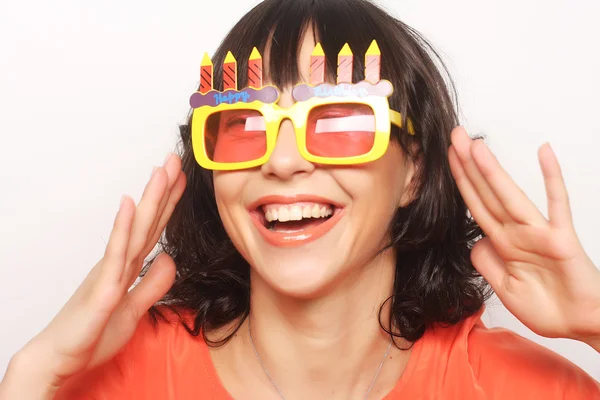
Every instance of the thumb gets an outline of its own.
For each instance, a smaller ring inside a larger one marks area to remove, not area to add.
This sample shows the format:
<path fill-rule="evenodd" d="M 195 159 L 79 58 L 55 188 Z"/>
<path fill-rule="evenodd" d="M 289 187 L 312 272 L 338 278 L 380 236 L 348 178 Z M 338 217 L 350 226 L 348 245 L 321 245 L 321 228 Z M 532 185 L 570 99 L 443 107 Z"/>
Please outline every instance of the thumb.
<path fill-rule="evenodd" d="M 497 253 L 488 237 L 484 237 L 475 244 L 471 252 L 471 261 L 476 269 L 487 281 L 492 287 L 497 294 L 502 287 L 502 283 L 506 274 L 504 263 L 502 259 Z"/>
<path fill-rule="evenodd" d="M 132 308 L 133 314 L 141 318 L 147 310 L 165 295 L 172 285 L 175 279 L 175 274 L 176 270 L 174 261 L 170 256 L 165 253 L 161 253 L 156 257 L 149 270 L 141 280 L 128 294 L 128 306 Z"/>
<path fill-rule="evenodd" d="M 176 270 L 174 260 L 168 255 L 162 252 L 154 261 L 146 274 L 141 280 L 123 299 L 109 320 L 103 336 L 98 343 L 95 356 L 89 366 L 95 366 L 109 359 L 125 345 L 133 335 L 141 318 L 145 315 L 149 308 L 162 298 L 173 284 Z"/>

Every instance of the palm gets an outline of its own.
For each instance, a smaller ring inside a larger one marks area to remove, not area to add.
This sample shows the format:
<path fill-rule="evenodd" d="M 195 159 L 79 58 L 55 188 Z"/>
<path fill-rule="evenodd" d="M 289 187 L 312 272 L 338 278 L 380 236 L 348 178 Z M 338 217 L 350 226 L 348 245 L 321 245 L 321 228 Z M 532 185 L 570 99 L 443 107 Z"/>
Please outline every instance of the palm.
<path fill-rule="evenodd" d="M 590 321 L 600 321 L 600 274 L 584 251 L 573 228 L 567 194 L 558 164 L 549 146 L 540 149 L 540 162 L 544 176 L 548 198 L 549 219 L 546 219 L 510 178 L 481 141 L 472 141 L 460 127 L 452 133 L 453 145 L 449 153 L 450 165 L 460 191 L 473 216 L 488 236 L 475 244 L 471 257 L 474 265 L 488 281 L 502 302 L 515 316 L 536 333 L 550 337 L 563 337 L 580 338 L 592 334 Z"/>
<path fill-rule="evenodd" d="M 98 284 L 98 271 L 102 269 L 107 260 L 103 259 L 97 264 L 83 283 L 59 314 L 46 329 L 51 336 L 60 337 L 55 342 L 56 349 L 55 360 L 60 367 L 56 373 L 61 377 L 68 377 L 82 370 L 91 368 L 104 362 L 111 358 L 129 341 L 136 329 L 139 319 L 152 303 L 140 302 L 138 292 L 127 292 L 126 282 Z M 164 294 L 173 278 L 174 263 L 169 256 L 161 255 L 153 265 L 153 273 L 148 275 L 148 282 L 165 282 L 144 291 L 147 298 L 157 300 Z M 86 323 L 68 330 L 63 329 L 73 317 L 77 318 L 77 314 L 82 312 L 81 306 L 87 302 L 93 304 L 86 312 Z M 141 266 L 131 269 L 138 271 Z"/>
<path fill-rule="evenodd" d="M 68 302 L 48 326 L 25 347 L 35 353 L 44 355 L 45 364 L 51 366 L 53 378 L 59 386 L 69 377 L 79 372 L 97 365 L 111 358 L 127 343 L 134 333 L 140 319 L 152 305 L 164 295 L 171 285 L 175 276 L 175 266 L 173 260 L 165 254 L 159 255 L 146 275 L 133 289 L 129 290 L 138 276 L 145 258 L 153 249 L 185 188 L 185 176 L 181 170 L 181 162 L 177 156 L 171 156 L 163 168 L 156 169 L 137 207 L 130 198 L 125 198 L 117 215 L 104 256 L 92 270 Z"/>

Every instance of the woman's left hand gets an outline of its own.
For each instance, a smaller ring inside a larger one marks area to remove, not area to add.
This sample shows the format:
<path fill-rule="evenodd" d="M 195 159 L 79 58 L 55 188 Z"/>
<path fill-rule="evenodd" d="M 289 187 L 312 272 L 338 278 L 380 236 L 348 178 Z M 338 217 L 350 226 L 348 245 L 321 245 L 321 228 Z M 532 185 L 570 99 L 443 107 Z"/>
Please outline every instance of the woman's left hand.
<path fill-rule="evenodd" d="M 452 131 L 452 145 L 449 150 L 450 167 L 459 189 L 473 217 L 488 236 L 478 241 L 472 251 L 471 258 L 475 267 L 490 284 L 507 309 L 535 333 L 548 337 L 563 337 L 585 341 L 600 351 L 600 272 L 585 252 L 574 230 L 568 196 L 559 164 L 549 144 L 541 146 L 538 156 L 544 178 L 548 204 L 548 220 L 535 206 L 504 170 L 482 140 L 472 140 L 461 126 Z"/>

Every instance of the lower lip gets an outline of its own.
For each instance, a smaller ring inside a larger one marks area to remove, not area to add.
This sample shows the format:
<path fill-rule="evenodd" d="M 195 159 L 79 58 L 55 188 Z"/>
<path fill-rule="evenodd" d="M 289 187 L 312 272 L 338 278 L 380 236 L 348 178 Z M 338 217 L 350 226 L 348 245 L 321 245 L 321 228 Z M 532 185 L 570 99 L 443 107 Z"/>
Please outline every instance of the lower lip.
<path fill-rule="evenodd" d="M 265 240 L 271 245 L 279 247 L 291 247 L 303 245 L 318 239 L 331 230 L 343 216 L 343 209 L 338 209 L 334 212 L 333 216 L 317 226 L 296 232 L 281 232 L 273 231 L 265 227 L 261 222 L 258 216 L 254 213 L 252 213 L 252 221 Z"/>

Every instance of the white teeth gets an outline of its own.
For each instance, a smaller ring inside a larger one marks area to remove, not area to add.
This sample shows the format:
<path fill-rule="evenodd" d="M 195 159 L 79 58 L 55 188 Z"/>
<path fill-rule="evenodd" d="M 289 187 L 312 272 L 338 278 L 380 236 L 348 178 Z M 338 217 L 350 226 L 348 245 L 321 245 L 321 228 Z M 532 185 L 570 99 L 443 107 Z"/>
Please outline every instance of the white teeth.
<path fill-rule="evenodd" d="M 264 213 L 265 219 L 269 222 L 278 221 L 282 222 L 293 221 L 299 221 L 305 218 L 324 218 L 333 214 L 333 210 L 331 206 L 319 204 L 308 205 L 290 204 L 292 205 L 270 206 L 264 206 Z"/>
<path fill-rule="evenodd" d="M 292 206 L 290 210 L 290 215 L 289 213 L 290 219 L 291 220 L 298 221 L 302 219 L 302 209 L 298 206 Z"/>
<path fill-rule="evenodd" d="M 308 204 L 307 206 L 305 206 L 302 213 L 302 217 L 305 218 L 311 218 L 312 214 L 311 208 Z"/>
<path fill-rule="evenodd" d="M 320 209 L 318 205 L 316 204 L 315 204 L 312 209 L 311 212 L 311 216 L 314 218 L 319 218 L 321 216 L 320 213 Z"/>
<path fill-rule="evenodd" d="M 281 222 L 286 222 L 290 220 L 290 214 L 287 208 L 281 207 L 279 210 L 279 216 L 278 220 Z"/>

